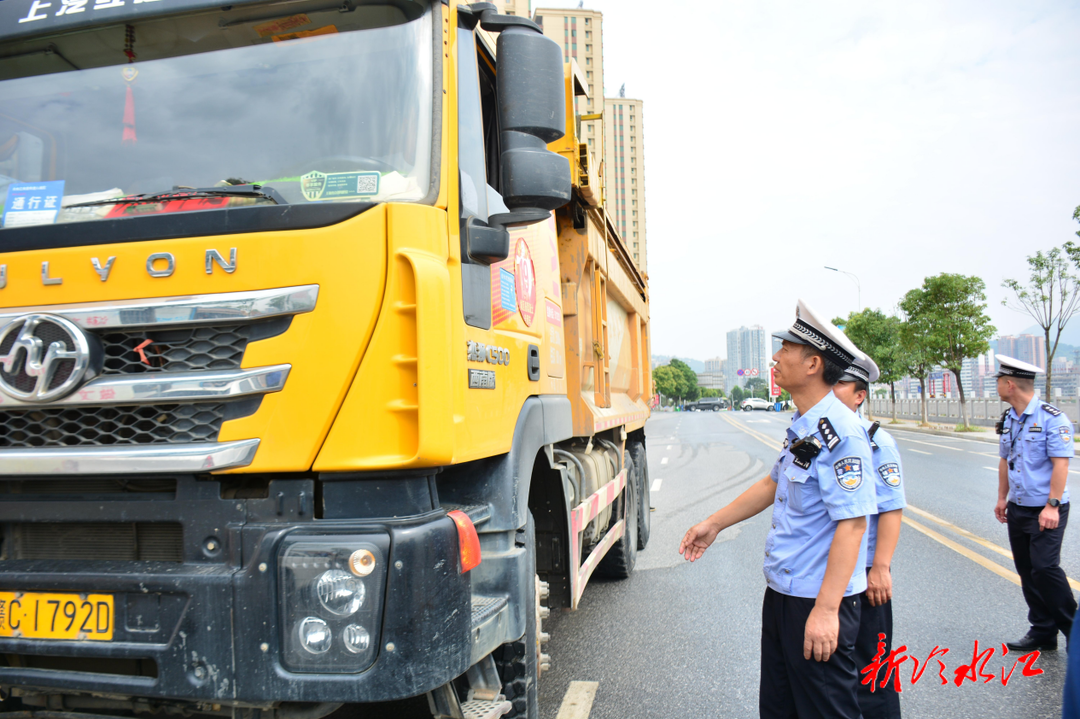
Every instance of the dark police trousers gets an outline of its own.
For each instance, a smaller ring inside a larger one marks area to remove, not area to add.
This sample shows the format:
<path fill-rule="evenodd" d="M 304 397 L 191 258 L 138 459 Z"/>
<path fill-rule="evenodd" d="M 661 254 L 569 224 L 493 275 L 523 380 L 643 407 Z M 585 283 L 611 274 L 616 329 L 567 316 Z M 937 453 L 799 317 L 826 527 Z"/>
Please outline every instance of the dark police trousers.
<path fill-rule="evenodd" d="M 1069 636 L 1077 606 L 1065 574 L 1059 565 L 1060 550 L 1069 512 L 1069 503 L 1059 506 L 1059 524 L 1056 529 L 1039 531 L 1039 515 L 1043 507 L 1024 507 L 1011 502 L 1007 506 L 1007 522 L 1010 543 L 1017 572 L 1021 579 L 1022 592 L 1029 607 L 1028 617 L 1032 633 L 1041 637 L 1056 636 L 1058 630 Z"/>
<path fill-rule="evenodd" d="M 838 645 L 836 651 L 827 662 L 804 659 L 803 651 L 806 623 L 816 599 L 784 595 L 769 588 L 765 593 L 762 612 L 761 667 L 759 710 L 762 719 L 858 719 L 861 715 L 857 699 L 858 669 L 854 655 L 856 638 L 859 630 L 860 608 L 858 596 L 845 597 L 840 603 Z"/>
<path fill-rule="evenodd" d="M 855 661 L 859 673 L 858 700 L 864 719 L 900 719 L 900 698 L 895 689 L 895 671 L 881 687 L 887 676 L 887 667 L 881 667 L 877 673 L 872 692 L 869 683 L 863 685 L 863 680 L 868 677 L 861 671 L 873 662 L 878 653 L 880 633 L 885 635 L 883 652 L 879 660 L 886 659 L 893 647 L 893 621 L 891 600 L 877 607 L 872 606 L 865 592 L 859 595 L 861 609 L 860 628 L 855 647 Z M 870 568 L 866 568 L 869 575 Z"/>

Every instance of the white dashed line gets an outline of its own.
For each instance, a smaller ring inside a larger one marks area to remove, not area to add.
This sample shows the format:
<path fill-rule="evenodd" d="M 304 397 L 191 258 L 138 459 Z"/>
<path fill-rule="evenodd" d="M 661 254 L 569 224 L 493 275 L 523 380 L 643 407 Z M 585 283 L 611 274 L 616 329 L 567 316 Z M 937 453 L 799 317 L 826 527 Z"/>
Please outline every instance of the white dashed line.
<path fill-rule="evenodd" d="M 598 686 L 598 682 L 572 681 L 560 706 L 556 719 L 588 719 Z"/>
<path fill-rule="evenodd" d="M 657 478 L 659 479 L 654 480 L 651 487 L 651 492 L 659 491 L 663 480 L 662 478 Z"/>
<path fill-rule="evenodd" d="M 988 466 L 983 468 L 994 472 L 998 472 L 999 468 L 997 467 L 990 467 Z"/>
<path fill-rule="evenodd" d="M 905 437 L 895 437 L 907 442 L 912 442 L 934 447 L 953 450 L 958 451 L 965 451 L 961 448 L 943 445 L 917 440 L 910 439 Z"/>
<path fill-rule="evenodd" d="M 668 463 L 668 459 L 669 458 L 665 457 L 661 459 L 661 465 L 665 465 Z"/>
<path fill-rule="evenodd" d="M 931 455 L 932 453 L 919 450 L 911 448 L 909 448 L 908 451 L 914 452 L 926 455 Z"/>

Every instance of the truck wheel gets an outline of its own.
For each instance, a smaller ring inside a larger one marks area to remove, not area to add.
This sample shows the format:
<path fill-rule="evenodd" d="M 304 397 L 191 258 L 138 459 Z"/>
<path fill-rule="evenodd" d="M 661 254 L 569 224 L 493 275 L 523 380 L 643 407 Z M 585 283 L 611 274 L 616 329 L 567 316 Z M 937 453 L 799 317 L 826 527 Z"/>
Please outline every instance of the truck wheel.
<path fill-rule="evenodd" d="M 626 521 L 624 533 L 614 544 L 597 566 L 597 572 L 606 577 L 620 579 L 630 578 L 635 566 L 638 546 L 638 511 L 634 511 L 639 505 L 637 482 L 628 481 L 634 474 L 633 462 L 628 453 L 624 453 L 624 466 L 627 470 L 628 479 L 621 503 L 621 518 Z"/>
<path fill-rule="evenodd" d="M 638 541 L 637 546 L 638 550 L 645 550 L 650 537 L 651 523 L 651 498 L 649 477 L 645 444 L 635 442 L 629 446 L 630 457 L 636 472 L 636 479 L 639 488 L 638 517 Z"/>
<path fill-rule="evenodd" d="M 530 584 L 531 590 L 523 600 L 527 608 L 525 634 L 518 640 L 504 644 L 493 653 L 498 671 L 503 684 L 502 693 L 512 705 L 511 711 L 504 715 L 503 719 L 539 719 L 538 692 L 540 641 L 538 609 L 539 605 L 538 582 L 534 580 Z M 524 530 L 519 530 L 517 541 L 524 542 L 528 553 L 527 565 L 529 573 L 535 577 L 536 557 L 534 521 L 530 511 Z"/>

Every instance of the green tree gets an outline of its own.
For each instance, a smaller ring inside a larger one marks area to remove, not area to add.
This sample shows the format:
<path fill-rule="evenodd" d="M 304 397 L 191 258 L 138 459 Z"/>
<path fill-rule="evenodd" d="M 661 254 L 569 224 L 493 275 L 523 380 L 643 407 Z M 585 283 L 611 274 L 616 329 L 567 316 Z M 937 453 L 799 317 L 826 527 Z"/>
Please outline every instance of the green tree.
<path fill-rule="evenodd" d="M 1043 331 L 1046 354 L 1046 368 L 1045 401 L 1051 401 L 1052 362 L 1062 333 L 1070 319 L 1080 312 L 1080 285 L 1069 263 L 1069 259 L 1080 268 L 1080 247 L 1069 241 L 1061 248 L 1053 248 L 1045 253 L 1039 251 L 1027 258 L 1029 269 L 1029 282 L 1026 286 L 1013 279 L 1005 279 L 1001 285 L 1015 293 L 1015 300 L 1003 299 L 1002 304 L 1014 310 L 1029 313 Z"/>
<path fill-rule="evenodd" d="M 920 386 L 921 412 L 921 425 L 928 425 L 927 395 L 926 382 L 927 377 L 935 364 L 930 354 L 922 344 L 915 328 L 907 322 L 902 322 L 900 328 L 900 336 L 901 352 L 899 360 L 903 375 L 918 378 Z"/>
<path fill-rule="evenodd" d="M 738 408 L 738 406 L 747 395 L 742 388 L 737 385 L 731 389 L 730 396 L 732 401 L 733 407 Z"/>
<path fill-rule="evenodd" d="M 700 388 L 697 382 L 697 375 L 687 364 L 677 359 L 673 359 L 669 362 L 669 366 L 680 376 L 681 380 L 679 387 L 680 392 L 679 397 L 686 400 L 693 401 L 699 398 L 700 394 Z"/>
<path fill-rule="evenodd" d="M 924 348 L 934 364 L 942 366 L 954 374 L 960 396 L 962 427 L 968 427 L 966 398 L 960 377 L 963 360 L 975 357 L 989 349 L 988 340 L 996 330 L 985 313 L 986 307 L 985 282 L 979 277 L 944 273 L 925 279 L 922 287 L 909 291 L 900 303 L 919 345 Z"/>
<path fill-rule="evenodd" d="M 901 321 L 898 317 L 886 315 L 880 311 L 867 308 L 859 312 L 852 312 L 846 320 L 834 320 L 834 324 L 845 324 L 845 332 L 855 345 L 874 360 L 880 371 L 879 383 L 889 384 L 892 398 L 892 419 L 896 423 L 895 383 L 905 376 L 905 370 L 902 364 L 902 349 L 900 343 L 900 331 Z M 869 402 L 867 408 L 870 415 Z"/>
<path fill-rule="evenodd" d="M 679 378 L 676 375 L 673 369 L 669 365 L 664 365 L 656 368 L 653 372 L 653 378 L 656 392 L 665 397 L 671 398 L 677 396 Z"/>
<path fill-rule="evenodd" d="M 748 391 L 748 396 L 757 397 L 759 390 L 761 393 L 761 398 L 767 398 L 769 389 L 767 380 L 761 377 L 753 377 L 746 381 L 746 388 Z"/>

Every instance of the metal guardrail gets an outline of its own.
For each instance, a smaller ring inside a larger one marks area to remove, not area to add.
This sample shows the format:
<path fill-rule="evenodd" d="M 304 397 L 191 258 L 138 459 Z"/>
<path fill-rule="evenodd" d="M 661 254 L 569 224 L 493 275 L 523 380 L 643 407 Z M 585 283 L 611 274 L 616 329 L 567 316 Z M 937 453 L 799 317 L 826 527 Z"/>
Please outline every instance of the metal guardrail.
<path fill-rule="evenodd" d="M 967 403 L 967 410 L 970 423 L 977 426 L 993 426 L 1009 405 L 998 398 L 968 398 Z M 928 420 L 932 422 L 959 424 L 961 416 L 960 399 L 929 398 L 927 402 Z M 921 399 L 896 399 L 896 417 L 904 419 L 921 420 Z M 1062 410 L 1075 426 L 1080 418 L 1080 398 L 1059 399 L 1050 403 Z M 891 399 L 871 399 L 871 411 L 875 417 L 891 417 L 893 412 Z"/>

